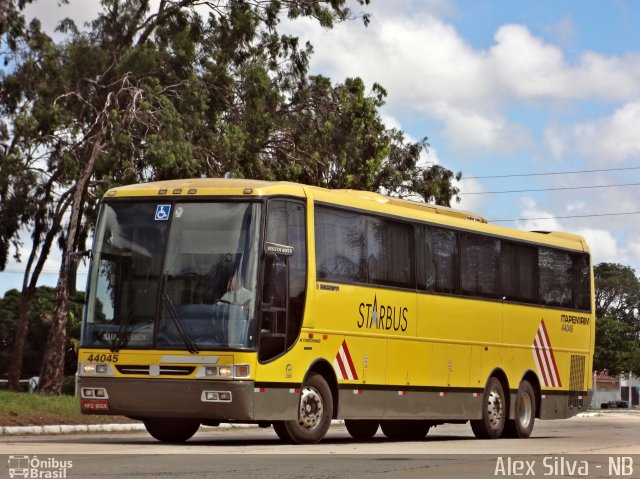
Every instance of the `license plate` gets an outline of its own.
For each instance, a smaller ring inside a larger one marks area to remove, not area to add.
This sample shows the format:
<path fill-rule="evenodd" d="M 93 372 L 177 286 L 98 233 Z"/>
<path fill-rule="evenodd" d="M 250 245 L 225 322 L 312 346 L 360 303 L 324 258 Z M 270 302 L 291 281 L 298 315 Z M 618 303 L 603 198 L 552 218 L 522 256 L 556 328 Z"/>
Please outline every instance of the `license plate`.
<path fill-rule="evenodd" d="M 102 410 L 108 410 L 109 408 L 108 400 L 102 399 L 82 399 L 82 408 L 86 410 L 91 410 L 95 411 Z"/>

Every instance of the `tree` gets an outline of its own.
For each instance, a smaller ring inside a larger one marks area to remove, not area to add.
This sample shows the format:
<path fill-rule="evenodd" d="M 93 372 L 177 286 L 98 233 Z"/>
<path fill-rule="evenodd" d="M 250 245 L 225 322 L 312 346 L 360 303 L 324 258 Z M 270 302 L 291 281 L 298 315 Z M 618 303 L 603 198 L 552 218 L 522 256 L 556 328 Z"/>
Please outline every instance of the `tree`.
<path fill-rule="evenodd" d="M 640 306 L 640 282 L 632 268 L 620 264 L 606 263 L 600 263 L 594 267 L 594 276 L 596 288 L 595 296 L 596 310 L 596 317 L 600 318 L 609 317 L 630 325 L 638 324 L 638 310 Z"/>
<path fill-rule="evenodd" d="M 615 374 L 625 371 L 633 371 L 640 372 L 640 322 L 638 318 L 638 309 L 640 305 L 640 282 L 632 268 L 620 264 L 602 263 L 594 266 L 596 321 L 596 339 L 594 363 L 595 370 L 602 370 L 606 369 Z"/>
<path fill-rule="evenodd" d="M 37 20 L 26 26 L 19 12 L 25 0 L 12 0 L 12 28 L 0 30 L 8 46 L 3 58 L 9 67 L 0 74 L 0 112 L 6 121 L 0 141 L 9 147 L 2 154 L 3 172 L 11 164 L 18 187 L 6 186 L 0 179 L 0 194 L 8 200 L 0 213 L 8 228 L 0 231 L 0 260 L 4 245 L 15 244 L 20 226 L 28 225 L 34 245 L 27 263 L 22 295 L 21 322 L 17 329 L 13 358 L 17 379 L 22 358 L 21 340 L 27 333 L 30 303 L 40 269 L 56 239 L 63 252 L 57 300 L 41 374 L 43 391 L 56 394 L 60 390 L 68 308 L 67 278 L 72 274 L 69 253 L 83 248 L 95 220 L 98 199 L 110 186 L 158 179 L 195 176 L 242 177 L 299 181 L 325 186 L 381 190 L 402 196 L 416 195 L 446 205 L 457 192 L 450 184 L 453 174 L 441 166 L 419 166 L 419 156 L 427 142 L 408 143 L 401 131 L 386 130 L 378 112 L 386 93 L 376 84 L 368 96 L 360 78 L 348 79 L 334 86 L 325 76 L 308 77 L 307 69 L 312 47 L 277 31 L 280 18 L 312 17 L 327 28 L 354 15 L 343 0 L 229 0 L 221 3 L 202 0 L 160 0 L 153 11 L 150 0 L 102 0 L 102 11 L 86 30 L 81 30 L 69 19 L 58 27 L 63 39 L 56 42 L 42 32 Z M 362 6 L 370 0 L 357 0 Z"/>
<path fill-rule="evenodd" d="M 618 319 L 606 317 L 599 317 L 596 322 L 596 345 L 594 359 L 594 369 L 598 371 L 607 370 L 612 374 L 618 374 L 622 372 L 631 372 L 640 373 L 640 343 L 638 340 L 640 331 L 639 328 L 620 321 Z"/>
<path fill-rule="evenodd" d="M 31 327 L 25 341 L 24 353 L 25 357 L 23 372 L 25 377 L 39 376 L 40 366 L 47 340 L 49 326 L 52 320 L 56 294 L 55 288 L 41 286 L 36 289 L 32 303 L 29 320 Z M 20 309 L 21 293 L 16 289 L 5 292 L 4 298 L 0 298 L 0 377 L 5 377 L 10 371 L 10 358 Z M 65 375 L 71 375 L 75 373 L 75 358 L 80 336 L 81 308 L 80 303 L 72 303 L 70 315 L 67 324 L 67 341 L 65 347 L 68 357 L 64 370 Z"/>

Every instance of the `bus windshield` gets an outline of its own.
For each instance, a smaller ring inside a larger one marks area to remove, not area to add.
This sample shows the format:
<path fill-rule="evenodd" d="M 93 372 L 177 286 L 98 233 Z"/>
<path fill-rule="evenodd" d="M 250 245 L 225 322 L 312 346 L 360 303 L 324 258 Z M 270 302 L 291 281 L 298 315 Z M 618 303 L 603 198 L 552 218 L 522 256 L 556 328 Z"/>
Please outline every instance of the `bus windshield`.
<path fill-rule="evenodd" d="M 159 203 L 155 202 L 113 202 L 102 205 L 91 266 L 88 300 L 82 339 L 82 347 L 109 347 L 113 351 L 126 348 L 186 349 L 194 353 L 202 349 L 253 348 L 255 343 L 254 331 L 261 208 L 260 203 L 218 202 Z"/>

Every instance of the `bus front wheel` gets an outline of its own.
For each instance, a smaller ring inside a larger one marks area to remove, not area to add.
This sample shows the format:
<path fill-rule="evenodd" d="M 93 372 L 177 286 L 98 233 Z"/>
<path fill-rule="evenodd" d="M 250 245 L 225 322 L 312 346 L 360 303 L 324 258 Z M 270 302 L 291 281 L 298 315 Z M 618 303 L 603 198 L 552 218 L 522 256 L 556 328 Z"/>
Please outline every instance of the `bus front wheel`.
<path fill-rule="evenodd" d="M 161 442 L 178 443 L 185 442 L 193 436 L 200 427 L 200 422 L 196 420 L 177 418 L 149 418 L 143 420 L 145 427 L 150 435 Z"/>
<path fill-rule="evenodd" d="M 298 409 L 298 420 L 277 421 L 273 423 L 274 430 L 283 441 L 296 444 L 313 444 L 319 442 L 325 435 L 330 427 L 333 414 L 333 401 L 331 391 L 325 379 L 320 374 L 312 373 L 301 387 Z"/>
<path fill-rule="evenodd" d="M 518 389 L 515 402 L 515 406 L 514 419 L 507 421 L 505 427 L 503 436 L 511 438 L 526 438 L 530 437 L 534 426 L 536 411 L 536 405 L 535 394 L 532 386 L 528 381 L 523 380 Z"/>
<path fill-rule="evenodd" d="M 470 421 L 473 432 L 477 438 L 486 439 L 497 439 L 502 437 L 506 422 L 507 412 L 504 390 L 500 381 L 495 377 L 491 377 L 488 382 L 485 388 L 482 401 L 482 419 Z"/>

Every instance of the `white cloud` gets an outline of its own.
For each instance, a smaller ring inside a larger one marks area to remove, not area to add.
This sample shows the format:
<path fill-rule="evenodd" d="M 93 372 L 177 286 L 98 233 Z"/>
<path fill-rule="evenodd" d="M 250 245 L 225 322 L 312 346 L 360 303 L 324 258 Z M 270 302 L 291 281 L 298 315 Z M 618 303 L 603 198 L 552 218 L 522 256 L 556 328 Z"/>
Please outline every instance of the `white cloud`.
<path fill-rule="evenodd" d="M 595 99 L 609 101 L 632 101 L 640 95 L 640 55 L 608 56 L 586 51 L 577 61 L 569 61 L 561 48 L 533 35 L 525 25 L 502 25 L 496 32 L 493 45 L 485 50 L 472 47 L 453 26 L 428 11 L 420 11 L 411 16 L 400 8 L 388 9 L 378 16 L 374 5 L 372 22 L 366 30 L 359 22 L 346 22 L 329 31 L 323 30 L 310 20 L 288 24 L 288 29 L 313 43 L 316 52 L 312 60 L 313 70 L 329 75 L 337 82 L 348 76 L 360 76 L 368 83 L 379 82 L 389 91 L 388 108 L 396 112 L 412 111 L 441 122 L 448 145 L 464 151 L 478 150 L 503 154 L 512 154 L 531 145 L 531 135 L 526 126 L 509 120 L 509 108 L 515 105 L 538 105 L 552 108 Z M 557 158 L 565 153 L 561 136 L 547 137 L 547 141 L 552 141 L 552 151 Z M 565 34 L 570 35 L 573 27 L 569 20 L 560 26 Z"/>
<path fill-rule="evenodd" d="M 637 274 L 640 274 L 640 241 L 634 239 L 629 242 L 626 247 L 627 248 L 629 260 L 627 262 L 623 262 L 622 258 L 616 257 L 612 258 L 609 262 L 625 264 L 630 266 L 635 270 Z"/>
<path fill-rule="evenodd" d="M 485 206 L 490 198 L 486 195 L 480 194 L 465 194 L 463 193 L 476 192 L 482 193 L 487 191 L 485 185 L 476 178 L 464 178 L 460 181 L 454 181 L 453 186 L 458 187 L 462 193 L 460 197 L 461 199 L 460 203 L 453 205 L 454 207 L 479 214 L 484 210 Z"/>
<path fill-rule="evenodd" d="M 469 151 L 478 148 L 494 151 L 506 155 L 510 155 L 531 144 L 531 138 L 528 130 L 524 125 L 509 123 L 502 117 L 498 115 L 485 115 L 473 110 L 463 110 L 441 102 L 432 110 L 444 124 L 443 134 L 448 143 L 453 150 Z"/>
<path fill-rule="evenodd" d="M 628 103 L 614 112 L 611 116 L 591 122 L 578 124 L 573 129 L 573 134 L 576 150 L 597 164 L 610 164 L 614 162 L 620 163 L 632 159 L 640 159 L 640 101 Z"/>
<path fill-rule="evenodd" d="M 593 52 L 585 52 L 577 64 L 572 64 L 567 61 L 561 48 L 544 42 L 541 38 L 533 36 L 524 25 L 504 25 L 495 34 L 495 45 L 491 48 L 488 60 L 505 89 L 514 99 L 524 101 L 536 101 L 557 100 L 564 101 L 595 98 L 611 101 L 625 101 L 640 95 L 640 55 L 634 54 L 617 57 L 603 55 Z"/>
<path fill-rule="evenodd" d="M 569 92 L 567 70 L 562 51 L 557 47 L 546 44 L 539 38 L 533 36 L 525 26 L 519 25 L 504 25 L 496 32 L 495 39 L 496 43 L 491 49 L 488 57 L 488 61 L 508 93 L 519 99 L 526 100 L 545 97 L 550 97 Z"/>
<path fill-rule="evenodd" d="M 39 19 L 45 31 L 52 33 L 58 25 L 61 20 L 65 18 L 72 18 L 78 27 L 83 28 L 84 24 L 96 18 L 97 14 L 100 10 L 100 0 L 70 0 L 68 5 L 58 5 L 58 1 L 46 0 L 38 0 L 33 3 L 28 5 L 25 11 L 25 15 L 28 19 L 34 17 Z"/>
<path fill-rule="evenodd" d="M 519 200 L 521 205 L 520 212 L 520 218 L 527 218 L 516 222 L 516 228 L 524 230 L 535 231 L 562 231 L 563 229 L 557 219 L 552 219 L 555 215 L 539 206 L 534 199 L 528 197 L 524 197 Z"/>
<path fill-rule="evenodd" d="M 595 264 L 603 262 L 620 262 L 625 255 L 620 251 L 620 247 L 616 238 L 609 231 L 602 229 L 585 228 L 580 230 L 575 231 L 575 233 L 585 238 L 585 239 L 591 250 Z"/>
<path fill-rule="evenodd" d="M 420 159 L 418 161 L 419 166 L 431 165 L 442 164 L 438 156 L 438 153 L 436 148 L 430 145 L 427 150 L 423 149 L 420 155 Z"/>
<path fill-rule="evenodd" d="M 381 119 L 387 129 L 395 129 L 402 130 L 402 126 L 400 122 L 397 118 L 390 114 L 384 111 L 383 110 L 380 114 Z"/>

